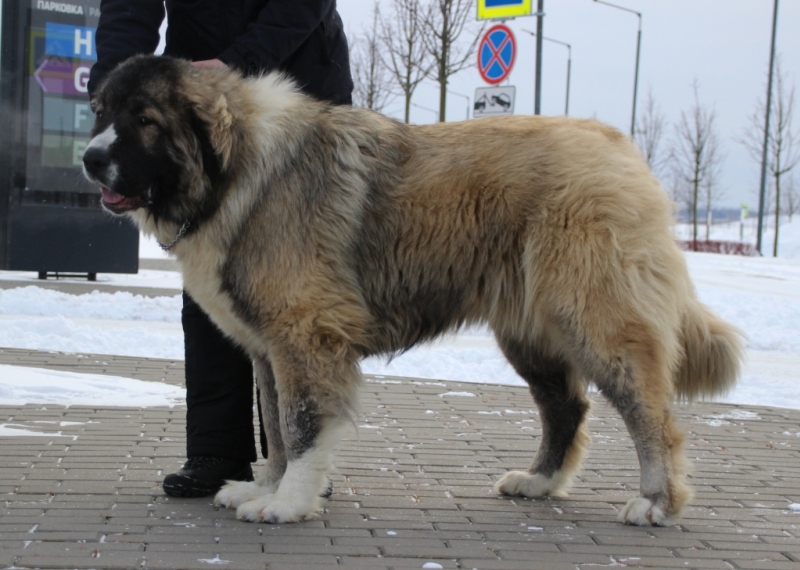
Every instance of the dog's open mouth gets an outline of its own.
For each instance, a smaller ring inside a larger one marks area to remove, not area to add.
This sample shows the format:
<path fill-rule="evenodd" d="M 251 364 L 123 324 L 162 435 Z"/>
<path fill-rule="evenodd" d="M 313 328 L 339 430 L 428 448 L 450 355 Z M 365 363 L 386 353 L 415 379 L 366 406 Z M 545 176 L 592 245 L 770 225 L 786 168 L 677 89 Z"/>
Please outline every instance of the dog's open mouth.
<path fill-rule="evenodd" d="M 141 207 L 145 204 L 142 199 L 138 197 L 126 197 L 104 186 L 101 187 L 102 201 L 104 206 L 111 211 L 117 213 L 135 209 Z"/>

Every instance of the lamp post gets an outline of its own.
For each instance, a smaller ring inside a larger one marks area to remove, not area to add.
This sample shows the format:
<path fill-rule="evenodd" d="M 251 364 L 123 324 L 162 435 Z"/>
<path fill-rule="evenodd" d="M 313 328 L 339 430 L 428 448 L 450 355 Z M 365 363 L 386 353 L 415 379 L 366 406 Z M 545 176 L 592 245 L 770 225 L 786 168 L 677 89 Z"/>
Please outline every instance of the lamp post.
<path fill-rule="evenodd" d="M 466 119 L 470 119 L 470 97 L 466 95 L 456 92 L 449 90 L 447 90 L 447 94 L 448 93 L 465 98 L 467 103 L 466 112 Z"/>
<path fill-rule="evenodd" d="M 633 105 L 631 125 L 631 137 L 633 138 L 635 132 L 636 110 L 638 83 L 641 41 L 642 27 L 642 14 L 637 11 L 601 0 L 594 0 L 595 2 L 625 11 L 637 15 L 638 19 L 638 30 L 637 39 L 636 62 L 633 95 Z"/>
<path fill-rule="evenodd" d="M 571 44 L 550 38 L 546 37 L 543 37 L 544 40 L 550 41 L 567 47 L 568 51 L 567 69 L 566 92 L 565 115 L 568 117 L 570 88 L 571 66 Z M 533 36 L 536 36 L 535 32 L 525 29 L 521 30 Z"/>
<path fill-rule="evenodd" d="M 770 59 L 767 92 L 764 134 L 764 143 L 763 147 L 759 202 L 758 228 L 757 235 L 757 251 L 763 255 L 762 248 L 763 219 L 766 194 L 766 186 L 769 134 L 773 75 L 776 35 L 778 12 L 778 0 L 775 0 L 774 4 Z"/>
<path fill-rule="evenodd" d="M 537 47 L 536 56 L 535 79 L 535 90 L 534 115 L 539 115 L 541 107 L 541 83 L 542 61 L 543 18 L 545 14 L 543 5 L 545 0 L 538 0 L 536 16 L 537 16 Z"/>
<path fill-rule="evenodd" d="M 439 111 L 420 105 L 411 102 L 410 105 L 417 108 L 434 113 L 438 118 L 439 112 Z"/>

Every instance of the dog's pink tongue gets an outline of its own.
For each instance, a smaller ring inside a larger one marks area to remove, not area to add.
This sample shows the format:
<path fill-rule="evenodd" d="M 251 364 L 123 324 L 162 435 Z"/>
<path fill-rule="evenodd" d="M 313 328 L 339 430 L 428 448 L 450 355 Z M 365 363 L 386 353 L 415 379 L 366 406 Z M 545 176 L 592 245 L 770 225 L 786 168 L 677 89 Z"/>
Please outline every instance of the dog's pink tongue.
<path fill-rule="evenodd" d="M 109 204 L 116 204 L 124 200 L 125 197 L 105 187 L 101 188 L 102 197 L 103 201 Z"/>

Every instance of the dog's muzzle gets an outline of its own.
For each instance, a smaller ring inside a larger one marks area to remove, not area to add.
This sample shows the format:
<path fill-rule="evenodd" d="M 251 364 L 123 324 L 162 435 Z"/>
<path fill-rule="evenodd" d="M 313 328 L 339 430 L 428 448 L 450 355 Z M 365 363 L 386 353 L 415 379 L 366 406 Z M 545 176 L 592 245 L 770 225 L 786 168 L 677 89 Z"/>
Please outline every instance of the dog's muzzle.
<path fill-rule="evenodd" d="M 85 152 L 83 157 L 84 173 L 88 179 L 100 185 L 102 205 L 112 213 L 119 214 L 145 206 L 147 202 L 140 197 L 132 197 L 124 196 L 109 187 L 113 184 L 112 161 L 108 148 L 90 146 Z"/>

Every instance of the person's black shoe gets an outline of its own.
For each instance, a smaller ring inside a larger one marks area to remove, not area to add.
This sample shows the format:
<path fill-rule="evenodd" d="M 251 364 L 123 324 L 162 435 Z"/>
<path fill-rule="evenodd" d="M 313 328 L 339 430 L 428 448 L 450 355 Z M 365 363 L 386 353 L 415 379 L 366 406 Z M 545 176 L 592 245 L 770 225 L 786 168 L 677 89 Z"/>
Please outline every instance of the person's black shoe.
<path fill-rule="evenodd" d="M 200 497 L 215 494 L 228 480 L 247 481 L 253 481 L 253 475 L 250 462 L 227 458 L 199 456 L 201 457 L 191 457 L 179 471 L 166 476 L 162 485 L 165 492 L 169 495 L 180 497 Z"/>

